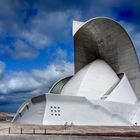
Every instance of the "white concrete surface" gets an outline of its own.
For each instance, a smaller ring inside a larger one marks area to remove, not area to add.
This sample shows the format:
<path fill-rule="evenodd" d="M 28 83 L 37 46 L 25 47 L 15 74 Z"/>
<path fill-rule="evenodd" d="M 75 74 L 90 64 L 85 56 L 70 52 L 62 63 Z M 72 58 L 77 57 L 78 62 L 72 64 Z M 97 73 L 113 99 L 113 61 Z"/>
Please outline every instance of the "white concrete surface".
<path fill-rule="evenodd" d="M 112 88 L 116 88 L 115 87 L 118 83 L 120 80 L 117 75 L 107 63 L 102 60 L 98 60 L 100 59 L 96 60 L 86 66 L 74 75 L 63 88 L 61 94 L 64 95 L 82 96 L 83 96 L 89 99 L 97 99 L 97 100 L 101 98 L 104 94 L 108 93 L 108 94 L 110 93 Z"/>

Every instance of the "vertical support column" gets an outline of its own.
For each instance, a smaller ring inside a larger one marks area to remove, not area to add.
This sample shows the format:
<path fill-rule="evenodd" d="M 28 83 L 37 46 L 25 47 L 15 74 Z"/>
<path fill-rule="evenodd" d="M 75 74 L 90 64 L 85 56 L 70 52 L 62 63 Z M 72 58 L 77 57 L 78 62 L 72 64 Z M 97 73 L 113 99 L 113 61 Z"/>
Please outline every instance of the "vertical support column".
<path fill-rule="evenodd" d="M 33 134 L 35 134 L 35 128 L 33 128 Z"/>
<path fill-rule="evenodd" d="M 23 134 L 23 129 L 21 127 L 21 134 Z"/>
<path fill-rule="evenodd" d="M 9 135 L 11 132 L 11 128 L 9 126 L 8 133 Z"/>

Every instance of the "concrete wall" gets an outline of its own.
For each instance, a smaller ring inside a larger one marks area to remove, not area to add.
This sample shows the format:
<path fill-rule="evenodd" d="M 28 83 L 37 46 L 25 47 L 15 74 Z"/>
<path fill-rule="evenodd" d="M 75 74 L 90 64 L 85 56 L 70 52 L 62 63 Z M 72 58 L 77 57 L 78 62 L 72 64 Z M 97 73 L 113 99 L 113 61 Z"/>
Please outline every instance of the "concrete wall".
<path fill-rule="evenodd" d="M 94 101 L 91 103 L 89 103 L 89 102 L 86 98 L 78 96 L 62 96 L 55 94 L 56 95 L 48 94 L 46 96 L 47 101 L 46 103 L 46 107 L 43 122 L 44 125 L 63 125 L 67 123 L 67 124 L 71 124 L 72 123 L 75 125 L 103 125 L 116 126 L 123 125 L 125 126 L 130 125 L 134 125 L 126 119 L 122 118 L 121 115 L 118 115 L 116 110 L 115 116 L 110 110 L 109 110 L 103 107 L 105 106 L 95 104 Z M 108 101 L 108 104 L 113 105 L 111 104 L 113 103 Z M 97 101 L 100 102 L 102 101 Z"/>
<path fill-rule="evenodd" d="M 135 50 L 131 41 L 131 40 L 125 30 L 117 23 L 109 19 L 103 18 L 98 18 L 88 22 L 79 29 L 74 36 L 74 51 L 75 59 L 74 57 L 75 65 L 75 72 L 79 71 L 80 69 L 89 63 L 96 59 L 102 59 L 106 61 L 115 71 L 116 73 L 120 73 L 125 72 L 138 98 L 140 99 L 140 75 L 139 66 Z"/>
<path fill-rule="evenodd" d="M 32 98 L 29 104 L 27 105 L 29 106 L 24 106 L 24 108 L 20 110 L 16 113 L 16 116 L 14 120 L 15 122 L 29 124 L 41 124 L 43 123 L 43 119 L 46 105 L 46 97 L 43 93 L 43 95 Z"/>

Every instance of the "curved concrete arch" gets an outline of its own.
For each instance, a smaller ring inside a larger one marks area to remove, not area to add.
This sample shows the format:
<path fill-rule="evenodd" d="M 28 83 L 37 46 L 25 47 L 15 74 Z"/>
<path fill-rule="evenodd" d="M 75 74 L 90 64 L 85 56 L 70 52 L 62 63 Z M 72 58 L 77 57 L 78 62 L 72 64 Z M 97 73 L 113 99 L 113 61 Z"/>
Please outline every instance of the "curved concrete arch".
<path fill-rule="evenodd" d="M 90 20 L 80 27 L 74 36 L 74 50 L 75 72 L 77 72 L 86 65 L 93 61 L 97 59 L 101 59 L 107 62 L 113 69 L 117 74 L 122 73 L 126 73 L 127 76 L 139 100 L 140 98 L 140 73 L 138 60 L 135 49 L 131 40 L 129 36 L 122 26 L 116 22 L 110 19 L 106 18 L 98 18 Z"/>

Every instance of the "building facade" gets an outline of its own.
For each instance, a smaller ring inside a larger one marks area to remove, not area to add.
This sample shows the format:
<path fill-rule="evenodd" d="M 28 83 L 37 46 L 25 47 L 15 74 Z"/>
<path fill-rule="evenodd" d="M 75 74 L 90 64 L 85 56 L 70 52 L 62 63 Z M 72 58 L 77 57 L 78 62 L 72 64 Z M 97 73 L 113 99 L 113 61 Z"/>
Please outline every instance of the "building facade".
<path fill-rule="evenodd" d="M 140 75 L 139 64 L 135 49 L 131 40 L 129 36 L 122 26 L 115 21 L 111 19 L 105 18 L 95 18 L 90 20 L 86 22 L 81 22 L 73 21 L 74 54 L 75 75 L 62 79 L 55 83 L 48 93 L 35 97 L 28 101 L 22 104 L 15 116 L 13 120 L 14 122 L 30 124 L 55 125 L 73 124 L 76 125 L 140 125 L 140 101 L 139 103 L 140 95 Z"/>

